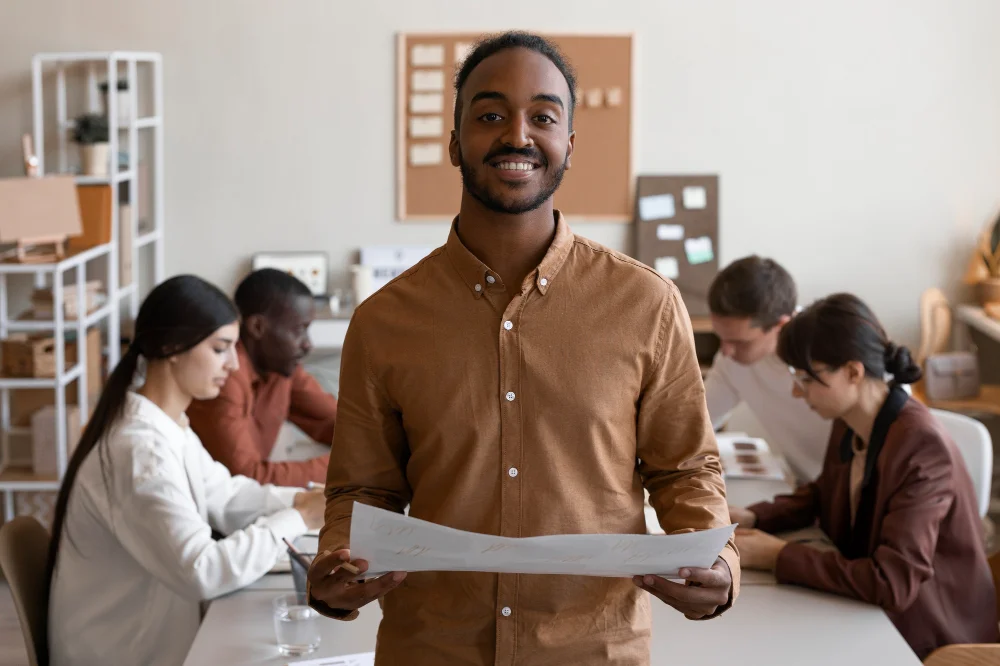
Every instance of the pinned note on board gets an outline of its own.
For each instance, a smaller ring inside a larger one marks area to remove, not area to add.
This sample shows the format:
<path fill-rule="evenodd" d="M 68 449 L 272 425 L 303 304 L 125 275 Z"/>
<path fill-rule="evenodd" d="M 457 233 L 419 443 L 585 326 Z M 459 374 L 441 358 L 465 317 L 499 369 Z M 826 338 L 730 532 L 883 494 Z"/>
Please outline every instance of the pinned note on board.
<path fill-rule="evenodd" d="M 414 91 L 426 92 L 427 91 L 443 91 L 445 86 L 445 79 L 443 70 L 416 70 L 411 73 L 411 89 Z"/>
<path fill-rule="evenodd" d="M 672 256 L 670 257 L 659 257 L 654 260 L 654 269 L 664 277 L 668 279 L 676 279 L 679 275 L 679 264 L 677 258 Z"/>
<path fill-rule="evenodd" d="M 705 209 L 707 204 L 707 197 L 705 188 L 700 186 L 689 186 L 683 188 L 682 195 L 684 208 L 689 209 Z"/>
<path fill-rule="evenodd" d="M 712 245 L 712 239 L 707 236 L 695 238 L 687 238 L 684 243 L 685 252 L 687 259 L 690 264 L 695 265 L 709 262 L 714 259 L 714 253 Z"/>
<path fill-rule="evenodd" d="M 641 220 L 669 219 L 675 216 L 675 202 L 672 194 L 657 195 L 642 197 L 639 200 L 639 215 Z"/>
<path fill-rule="evenodd" d="M 657 225 L 656 234 L 658 240 L 682 240 L 685 234 L 683 225 L 675 224 L 662 224 Z"/>
<path fill-rule="evenodd" d="M 442 137 L 444 130 L 442 116 L 414 116 L 409 118 L 409 133 L 411 138 L 431 138 Z"/>
<path fill-rule="evenodd" d="M 443 110 L 443 95 L 439 93 L 419 93 L 410 95 L 410 113 L 441 113 Z"/>
<path fill-rule="evenodd" d="M 410 59 L 410 64 L 415 67 L 434 66 L 444 66 L 444 49 L 443 45 L 435 45 L 415 45 L 411 48 Z"/>
<path fill-rule="evenodd" d="M 428 166 L 441 164 L 443 160 L 443 149 L 441 143 L 424 143 L 420 144 L 412 144 L 410 147 L 410 164 L 413 166 Z"/>
<path fill-rule="evenodd" d="M 454 45 L 454 57 L 457 68 L 458 66 L 459 68 L 472 50 L 473 46 L 471 43 L 459 42 Z"/>

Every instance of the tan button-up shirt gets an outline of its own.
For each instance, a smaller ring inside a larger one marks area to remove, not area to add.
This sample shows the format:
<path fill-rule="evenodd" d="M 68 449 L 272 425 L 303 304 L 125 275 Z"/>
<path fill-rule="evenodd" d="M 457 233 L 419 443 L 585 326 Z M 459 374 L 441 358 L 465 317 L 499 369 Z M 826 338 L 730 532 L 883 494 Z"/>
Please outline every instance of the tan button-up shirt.
<path fill-rule="evenodd" d="M 556 236 L 540 265 L 519 285 L 509 287 L 462 244 L 454 228 L 445 244 L 357 308 L 344 343 L 338 417 L 327 482 L 326 524 L 321 534 L 321 551 L 348 546 L 352 505 L 356 501 L 401 513 L 409 503 L 411 516 L 462 530 L 512 537 L 583 533 L 644 533 L 643 486 L 667 534 L 730 525 L 720 464 L 687 313 L 675 286 L 641 263 L 574 235 L 558 213 Z M 412 574 L 382 600 L 384 617 L 379 633 L 376 664 L 383 665 L 647 665 L 650 597 L 626 578 L 433 572 Z M 734 545 L 723 550 L 738 594 L 740 568 Z"/>

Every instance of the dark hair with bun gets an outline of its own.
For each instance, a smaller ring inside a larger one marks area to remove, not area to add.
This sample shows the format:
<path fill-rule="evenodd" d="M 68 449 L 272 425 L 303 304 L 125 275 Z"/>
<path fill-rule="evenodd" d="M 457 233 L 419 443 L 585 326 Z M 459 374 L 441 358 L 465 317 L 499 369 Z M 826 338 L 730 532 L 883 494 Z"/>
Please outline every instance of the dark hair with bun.
<path fill-rule="evenodd" d="M 868 306 L 853 294 L 838 293 L 817 301 L 795 316 L 783 327 L 779 337 L 777 352 L 782 361 L 795 369 L 804 371 L 815 380 L 824 383 L 815 370 L 813 363 L 823 363 L 835 370 L 854 360 L 863 364 L 866 376 L 881 379 L 890 373 L 893 385 L 912 384 L 921 378 L 921 369 L 913 361 L 908 349 L 889 340 L 881 324 Z"/>

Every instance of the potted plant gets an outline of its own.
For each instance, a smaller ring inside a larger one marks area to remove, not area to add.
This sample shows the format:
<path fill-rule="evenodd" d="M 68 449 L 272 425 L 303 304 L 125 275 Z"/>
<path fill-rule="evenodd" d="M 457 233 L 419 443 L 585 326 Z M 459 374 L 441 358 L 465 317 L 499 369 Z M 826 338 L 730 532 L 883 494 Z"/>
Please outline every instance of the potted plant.
<path fill-rule="evenodd" d="M 107 176 L 109 172 L 109 131 L 107 118 L 103 115 L 94 113 L 87 113 L 76 118 L 73 133 L 73 140 L 80 145 L 82 171 L 84 175 L 101 176 Z"/>

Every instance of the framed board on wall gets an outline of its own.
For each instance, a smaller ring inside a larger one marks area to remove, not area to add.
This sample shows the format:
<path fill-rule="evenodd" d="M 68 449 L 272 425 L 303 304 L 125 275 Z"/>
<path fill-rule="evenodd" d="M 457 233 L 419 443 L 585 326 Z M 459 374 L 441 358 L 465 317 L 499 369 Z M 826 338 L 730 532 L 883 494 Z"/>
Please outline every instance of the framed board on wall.
<path fill-rule="evenodd" d="M 571 168 L 567 172 L 553 203 L 571 221 L 627 222 L 631 221 L 633 186 L 632 141 L 633 39 L 631 35 L 544 35 L 560 48 L 576 71 L 578 86 L 574 125 L 577 135 Z M 470 32 L 441 34 L 398 34 L 397 41 L 397 219 L 404 221 L 447 221 L 458 213 L 462 188 L 459 169 L 451 165 L 448 151 L 455 101 L 453 78 L 462 61 L 482 34 Z"/>
<path fill-rule="evenodd" d="M 637 178 L 635 205 L 635 225 L 636 259 L 653 268 L 677 286 L 692 319 L 708 317 L 710 313 L 707 300 L 709 288 L 718 272 L 719 232 L 719 180 L 717 175 L 663 176 L 644 175 Z"/>

